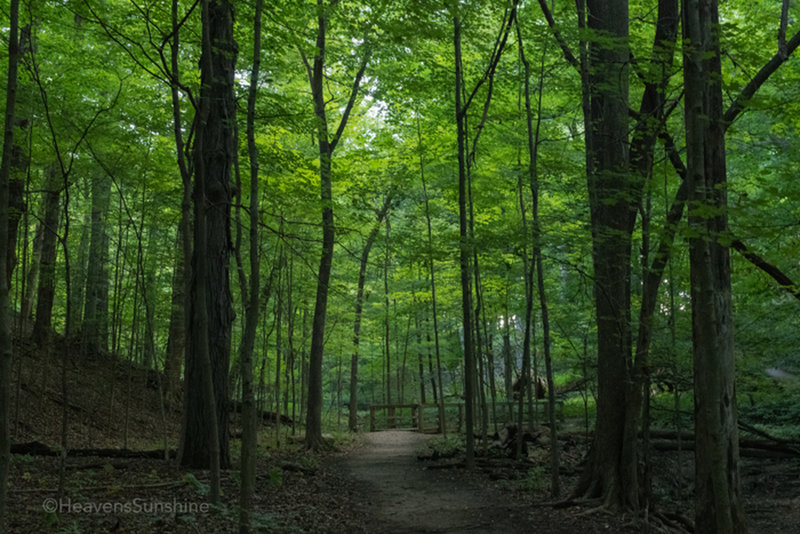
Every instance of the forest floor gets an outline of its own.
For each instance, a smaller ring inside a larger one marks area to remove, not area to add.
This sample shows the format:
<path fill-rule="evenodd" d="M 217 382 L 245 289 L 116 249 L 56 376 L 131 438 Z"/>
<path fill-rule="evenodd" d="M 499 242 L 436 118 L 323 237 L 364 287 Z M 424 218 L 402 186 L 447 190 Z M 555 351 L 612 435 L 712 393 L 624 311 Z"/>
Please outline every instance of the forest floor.
<path fill-rule="evenodd" d="M 427 441 L 442 439 L 408 431 L 387 431 L 363 434 L 339 450 L 322 454 L 308 454 L 297 441 L 285 440 L 280 449 L 261 447 L 255 498 L 254 533 L 508 533 L 577 534 L 648 532 L 635 517 L 614 514 L 584 505 L 553 507 L 549 497 L 549 475 L 540 460 L 546 449 L 533 449 L 522 464 L 501 458 L 478 457 L 476 470 L 464 470 L 462 457 L 429 459 Z M 67 461 L 65 493 L 57 497 L 59 457 L 15 454 L 11 469 L 8 522 L 0 531 L 9 534 L 45 533 L 66 534 L 114 532 L 136 534 L 237 533 L 238 471 L 224 470 L 222 504 L 218 509 L 208 506 L 208 472 L 181 469 L 172 461 L 144 458 L 72 457 Z M 752 534 L 800 534 L 800 462 L 796 459 L 766 460 L 744 459 L 742 473 L 746 510 Z M 654 459 L 654 485 L 660 513 L 691 517 L 691 486 L 685 485 L 681 494 L 671 494 L 664 482 L 670 477 L 689 476 L 691 453 L 684 452 L 685 460 L 675 465 L 675 458 L 664 454 Z M 574 486 L 578 472 L 575 453 L 580 447 L 565 447 L 561 485 L 567 491 Z M 650 533 L 669 531 L 651 528 Z"/>
<path fill-rule="evenodd" d="M 0 526 L 1 534 L 91 534 L 108 532 L 136 534 L 236 533 L 239 478 L 237 441 L 232 448 L 232 469 L 223 471 L 221 507 L 208 506 L 208 471 L 186 470 L 160 458 L 123 458 L 100 454 L 79 457 L 77 449 L 104 448 L 159 449 L 166 434 L 171 448 L 175 446 L 180 411 L 161 411 L 151 374 L 119 362 L 112 365 L 102 357 L 69 358 L 66 370 L 69 395 L 64 400 L 59 383 L 59 357 L 66 346 L 54 346 L 44 352 L 24 344 L 13 375 L 15 444 L 37 441 L 57 452 L 64 407 L 68 408 L 68 440 L 71 451 L 65 465 L 63 495 L 58 494 L 60 458 L 35 452 L 13 455 L 9 481 L 7 524 Z M 476 470 L 463 469 L 463 454 L 432 459 L 442 437 L 397 430 L 361 434 L 338 442 L 338 450 L 312 455 L 303 450 L 301 436 L 291 436 L 284 426 L 280 447 L 276 447 L 273 428 L 262 429 L 255 498 L 254 533 L 506 533 L 577 534 L 646 532 L 635 518 L 580 505 L 553 507 L 549 494 L 548 443 L 545 431 L 536 433 L 524 462 L 515 462 L 501 455 L 483 454 L 478 457 Z M 741 462 L 742 491 L 751 534 L 800 534 L 800 458 L 746 457 Z M 692 517 L 693 453 L 654 450 L 651 459 L 655 510 L 670 517 Z M 561 461 L 560 482 L 564 495 L 574 488 L 588 444 L 581 432 L 560 432 Z"/>

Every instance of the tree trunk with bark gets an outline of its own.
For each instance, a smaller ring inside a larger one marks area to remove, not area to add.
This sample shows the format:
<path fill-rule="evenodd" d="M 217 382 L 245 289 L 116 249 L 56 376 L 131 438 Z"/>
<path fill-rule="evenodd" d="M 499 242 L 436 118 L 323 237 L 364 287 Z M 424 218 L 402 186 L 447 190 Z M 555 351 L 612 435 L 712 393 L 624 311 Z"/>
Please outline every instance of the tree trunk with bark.
<path fill-rule="evenodd" d="M 320 168 L 319 172 L 322 204 L 322 247 L 317 278 L 317 288 L 313 319 L 308 371 L 308 394 L 306 420 L 306 435 L 305 444 L 308 449 L 317 450 L 324 446 L 321 427 L 322 419 L 322 364 L 325 335 L 327 304 L 335 234 L 332 195 L 332 159 L 334 151 L 342 135 L 356 101 L 360 84 L 370 57 L 369 48 L 365 46 L 364 55 L 350 91 L 350 96 L 335 133 L 331 136 L 329 132 L 326 105 L 326 98 L 324 93 L 327 27 L 329 22 L 329 10 L 334 6 L 334 2 L 326 7 L 323 0 L 317 0 L 317 23 L 316 52 L 312 64 L 306 62 L 316 118 L 316 139 L 318 143 Z"/>
<path fill-rule="evenodd" d="M 108 237 L 106 233 L 106 215 L 109 209 L 111 189 L 111 181 L 105 178 L 95 178 L 92 184 L 92 198 L 90 240 L 86 283 L 83 321 L 81 331 L 83 350 L 89 353 L 95 353 L 99 350 L 103 352 L 108 352 L 108 307 L 109 279 L 106 267 L 108 260 Z"/>
<path fill-rule="evenodd" d="M 588 0 L 587 26 L 596 37 L 588 43 L 588 63 L 582 66 L 586 132 L 587 173 L 593 246 L 594 282 L 594 296 L 597 320 L 598 358 L 598 385 L 596 429 L 588 464 L 575 492 L 589 498 L 599 498 L 609 507 L 639 508 L 639 487 L 635 469 L 629 469 L 628 464 L 636 459 L 622 455 L 626 421 L 619 411 L 624 411 L 632 350 L 630 315 L 631 237 L 629 226 L 631 215 L 631 180 L 628 168 L 628 67 L 630 59 L 628 44 L 628 1 Z"/>
<path fill-rule="evenodd" d="M 32 333 L 32 339 L 42 342 L 50 337 L 53 302 L 55 291 L 55 272 L 57 252 L 59 218 L 60 206 L 60 196 L 62 185 L 57 164 L 53 164 L 46 169 L 46 189 L 44 193 L 44 209 L 43 232 L 39 266 L 39 281 L 37 294 L 36 315 Z"/>
<path fill-rule="evenodd" d="M 684 71 L 686 113 L 685 118 L 687 145 L 687 181 L 689 192 L 690 260 L 695 397 L 695 528 L 697 532 L 713 534 L 737 534 L 747 532 L 742 504 L 739 470 L 739 461 L 729 249 L 723 242 L 729 239 L 727 220 L 726 168 L 722 98 L 718 8 L 716 0 L 686 0 L 683 5 Z"/>
<path fill-rule="evenodd" d="M 392 195 L 388 194 L 385 199 L 382 207 L 377 214 L 377 220 L 367 237 L 361 254 L 355 308 L 355 317 L 353 331 L 353 351 L 351 359 L 349 412 L 348 429 L 352 432 L 357 432 L 358 428 L 357 412 L 358 408 L 358 366 L 361 324 L 366 276 L 366 272 L 370 251 L 379 231 L 381 222 L 386 215 L 391 204 Z"/>
<path fill-rule="evenodd" d="M 256 0 L 253 27 L 254 46 L 253 53 L 253 62 L 248 93 L 246 131 L 250 171 L 250 191 L 249 206 L 250 222 L 249 237 L 250 275 L 248 291 L 242 291 L 243 300 L 247 300 L 245 306 L 245 322 L 242 343 L 240 349 L 240 363 L 242 382 L 242 408 L 241 469 L 240 516 L 240 534 L 250 534 L 252 525 L 252 498 L 255 490 L 256 478 L 257 444 L 257 417 L 253 376 L 253 353 L 259 317 L 260 266 L 259 247 L 259 209 L 258 205 L 259 183 L 259 153 L 255 138 L 255 112 L 260 66 L 263 0 Z M 280 428 L 280 377 L 281 345 L 278 341 L 276 353 L 277 370 L 276 379 L 276 435 Z M 278 339 L 280 339 L 280 315 L 282 303 L 279 276 L 278 283 Z"/>
<path fill-rule="evenodd" d="M 467 185 L 466 108 L 462 102 L 463 84 L 461 49 L 461 22 L 457 14 L 453 19 L 454 31 L 455 71 L 455 108 L 458 148 L 458 194 L 460 238 L 459 245 L 459 259 L 462 301 L 462 339 L 464 354 L 464 394 L 466 439 L 465 464 L 468 469 L 474 467 L 474 417 L 473 413 L 474 399 L 474 360 L 472 307 L 470 255 L 471 257 L 471 245 L 468 239 Z"/>
<path fill-rule="evenodd" d="M 165 401 L 169 407 L 179 406 L 182 398 L 181 387 L 181 374 L 182 364 L 185 356 L 186 340 L 186 323 L 185 308 L 186 295 L 185 286 L 186 264 L 182 248 L 184 228 L 189 225 L 181 221 L 178 228 L 176 253 L 172 284 L 172 292 L 167 343 L 164 366 L 164 395 Z"/>
<path fill-rule="evenodd" d="M 16 201 L 11 199 L 10 181 L 11 161 L 13 142 L 14 116 L 17 88 L 17 75 L 19 56 L 18 26 L 19 4 L 18 0 L 11 0 L 10 9 L 9 60 L 6 94 L 6 103 L 2 155 L 0 166 L 0 529 L 5 524 L 7 481 L 10 463 L 10 452 L 11 438 L 9 425 L 11 412 L 10 399 L 12 358 L 11 321 L 9 294 L 9 284 L 13 263 L 8 263 L 10 237 L 9 232 L 9 207 Z"/>
<path fill-rule="evenodd" d="M 441 359 L 439 337 L 438 319 L 433 248 L 432 227 L 428 192 L 425 177 L 425 167 L 424 152 L 419 117 L 417 117 L 417 128 L 419 155 L 420 175 L 423 190 L 426 222 L 428 251 L 427 258 L 427 265 L 430 277 L 431 299 L 431 311 L 433 319 L 434 348 L 436 359 L 439 390 L 438 400 L 435 377 L 431 368 L 431 381 L 433 397 L 438 407 L 438 420 L 440 430 L 446 438 L 446 433 Z M 432 367 L 429 349 L 429 368 Z M 431 334 L 427 333 L 428 341 Z"/>
<path fill-rule="evenodd" d="M 232 195 L 232 165 L 236 152 L 233 118 L 236 112 L 233 91 L 237 48 L 234 39 L 234 8 L 231 2 L 203 0 L 203 50 L 201 58 L 201 84 L 200 105 L 195 124 L 196 131 L 194 149 L 195 188 L 194 197 L 195 212 L 191 315 L 192 319 L 186 363 L 186 382 L 187 412 L 183 438 L 182 461 L 184 466 L 214 468 L 216 454 L 221 468 L 229 467 L 228 413 L 229 409 L 228 376 L 230 360 L 231 325 L 234 316 L 229 285 L 230 233 L 230 211 Z M 217 439 L 212 439 L 209 429 L 215 427 Z"/>

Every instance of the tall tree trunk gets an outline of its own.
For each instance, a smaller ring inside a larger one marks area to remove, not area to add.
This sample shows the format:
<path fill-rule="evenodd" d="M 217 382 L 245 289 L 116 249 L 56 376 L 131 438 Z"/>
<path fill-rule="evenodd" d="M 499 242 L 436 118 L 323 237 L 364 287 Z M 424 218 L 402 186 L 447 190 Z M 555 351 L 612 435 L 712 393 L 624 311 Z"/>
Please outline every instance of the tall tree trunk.
<path fill-rule="evenodd" d="M 746 532 L 740 485 L 730 270 L 729 250 L 721 241 L 728 241 L 726 178 L 726 165 L 722 100 L 718 9 L 716 0 L 685 0 L 683 6 L 684 72 L 686 114 L 685 119 L 687 143 L 687 180 L 689 191 L 690 259 L 695 398 L 695 529 L 699 532 L 714 534 Z"/>
<path fill-rule="evenodd" d="M 186 262 L 183 251 L 183 233 L 187 225 L 182 219 L 178 227 L 174 269 L 173 272 L 169 327 L 164 366 L 164 395 L 166 404 L 171 407 L 179 406 L 182 397 L 181 390 L 181 372 L 186 346 L 186 331 L 185 302 L 186 298 L 185 283 Z"/>
<path fill-rule="evenodd" d="M 351 360 L 350 379 L 350 393 L 348 427 L 351 432 L 357 432 L 358 428 L 357 412 L 358 408 L 358 366 L 360 339 L 360 334 L 367 264 L 371 248 L 377 236 L 383 218 L 387 215 L 391 202 L 392 195 L 388 194 L 385 199 L 382 207 L 377 214 L 377 219 L 366 239 L 360 260 L 355 309 L 355 317 L 353 331 L 353 351 Z"/>
<path fill-rule="evenodd" d="M 635 189 L 632 197 L 639 203 L 645 184 L 652 173 L 655 142 L 665 116 L 664 105 L 666 101 L 665 92 L 670 77 L 679 21 L 678 0 L 659 0 L 657 22 L 651 61 L 658 75 L 655 79 L 646 81 L 639 109 L 639 118 L 633 130 L 630 149 L 630 163 Z M 632 470 L 639 469 L 647 444 L 641 442 L 638 436 L 643 434 L 643 412 L 648 408 L 649 352 L 658 287 L 663 277 L 664 265 L 669 252 L 669 245 L 664 242 L 652 262 L 652 270 L 648 265 L 649 247 L 646 242 L 649 238 L 648 222 L 643 215 L 642 222 L 643 245 L 642 250 L 643 278 L 641 290 L 642 294 L 634 362 L 631 369 L 631 379 L 628 386 L 628 399 L 625 418 L 626 424 L 622 455 L 625 466 Z M 669 217 L 665 224 L 665 232 L 674 232 L 676 221 L 670 224 Z M 645 483 L 641 493 L 646 501 L 649 497 L 649 485 Z M 636 216 L 634 211 L 630 216 L 629 231 L 633 232 Z M 626 478 L 634 478 L 633 473 Z"/>
<path fill-rule="evenodd" d="M 384 291 L 384 338 L 386 369 L 386 400 L 387 404 L 392 404 L 391 387 L 391 369 L 390 326 L 389 283 L 390 245 L 390 214 L 387 213 L 385 220 L 385 228 L 386 230 L 384 248 L 384 262 L 383 269 Z M 394 423 L 390 412 L 389 428 L 393 427 Z"/>
<path fill-rule="evenodd" d="M 253 59 L 248 97 L 246 133 L 250 168 L 250 187 L 249 210 L 250 214 L 249 249 L 250 262 L 249 299 L 245 307 L 245 324 L 242 343 L 240 347 L 240 363 L 242 382 L 242 428 L 241 457 L 240 534 L 248 534 L 251 530 L 252 501 L 256 480 L 257 438 L 257 419 L 253 378 L 253 356 L 256 333 L 259 317 L 259 288 L 260 276 L 258 195 L 259 191 L 259 173 L 258 150 L 255 138 L 255 110 L 260 69 L 261 41 L 261 31 L 263 0 L 256 0 L 253 27 L 254 44 Z M 278 341 L 276 353 L 277 376 L 276 383 L 276 434 L 280 431 L 280 375 L 281 347 Z M 280 309 L 282 305 L 279 277 L 278 284 L 278 339 L 280 339 Z"/>
<path fill-rule="evenodd" d="M 470 265 L 471 247 L 468 237 L 467 187 L 466 110 L 462 102 L 463 80 L 461 48 L 461 23 L 458 15 L 453 17 L 455 61 L 455 108 L 458 149 L 458 194 L 460 238 L 459 245 L 459 259 L 462 299 L 462 331 L 464 354 L 464 388 L 466 443 L 466 451 L 465 465 L 470 470 L 474 465 L 474 417 L 473 412 L 474 390 L 474 360 L 472 308 L 472 299 L 470 283 L 471 273 Z"/>
<path fill-rule="evenodd" d="M 418 360 L 419 394 L 419 403 L 423 405 L 426 404 L 426 394 L 424 368 L 424 363 L 422 345 L 422 337 L 419 316 L 418 303 L 415 292 L 412 285 L 412 300 L 414 311 L 415 330 L 417 351 Z M 420 417 L 424 416 L 421 412 Z"/>
<path fill-rule="evenodd" d="M 332 199 L 332 150 L 330 146 L 323 88 L 326 31 L 328 20 L 322 0 L 317 0 L 318 20 L 317 53 L 315 57 L 311 85 L 317 123 L 317 140 L 319 149 L 321 198 L 322 202 L 322 248 L 318 271 L 316 296 L 312 327 L 312 332 L 309 365 L 305 445 L 309 449 L 317 450 L 323 446 L 321 425 L 322 421 L 322 361 L 324 346 L 327 300 L 334 245 L 334 219 Z"/>
<path fill-rule="evenodd" d="M 291 383 L 292 409 L 292 435 L 294 435 L 295 429 L 295 412 L 296 400 L 295 377 L 294 325 L 296 312 L 296 308 L 293 304 L 293 255 L 290 255 L 289 260 L 288 273 L 286 285 L 287 297 L 287 342 L 288 348 L 285 374 L 284 411 L 288 416 L 289 410 L 288 406 L 289 392 L 289 388 Z"/>
<path fill-rule="evenodd" d="M 437 375 L 439 386 L 438 413 L 439 428 L 443 435 L 447 436 L 444 406 L 444 399 L 440 350 L 437 305 L 435 278 L 435 269 L 433 253 L 432 227 L 428 192 L 425 179 L 425 172 L 424 152 L 419 117 L 417 117 L 417 128 L 419 155 L 420 175 L 423 189 L 427 234 L 427 242 L 428 248 L 427 261 L 430 278 L 431 296 L 431 307 L 433 320 L 434 348 L 437 365 Z M 436 386 L 432 372 L 431 375 L 434 399 L 436 403 Z"/>
<path fill-rule="evenodd" d="M 517 189 L 522 227 L 522 233 L 524 237 L 522 248 L 523 274 L 525 289 L 525 306 L 522 354 L 522 369 L 517 381 L 524 386 L 517 392 L 518 396 L 517 429 L 522 432 L 524 417 L 524 396 L 529 393 L 534 385 L 531 370 L 531 341 L 533 325 L 533 290 L 535 267 L 535 259 L 531 262 L 528 253 L 528 241 L 530 237 L 527 220 L 527 213 L 522 180 L 523 176 L 520 172 L 517 179 Z M 516 440 L 515 458 L 519 460 L 522 453 L 522 440 Z M 523 51 L 522 38 L 518 38 L 518 44 L 521 55 Z M 529 406 L 529 416 L 533 418 L 532 406 Z M 512 400 L 514 395 L 512 386 Z"/>
<path fill-rule="evenodd" d="M 545 289 L 542 255 L 542 230 L 539 215 L 539 186 L 538 163 L 538 148 L 541 123 L 542 97 L 544 82 L 544 63 L 548 48 L 545 43 L 542 54 L 538 87 L 537 110 L 537 119 L 534 127 L 530 85 L 531 69 L 530 63 L 525 55 L 519 25 L 517 24 L 520 52 L 520 58 L 524 65 L 525 74 L 524 89 L 529 160 L 528 172 L 532 203 L 531 208 L 533 239 L 533 259 L 536 264 L 536 282 L 541 314 L 543 337 L 543 346 L 548 397 L 548 418 L 550 429 L 551 451 L 551 495 L 554 499 L 560 495 L 559 464 L 559 446 L 557 438 L 557 423 L 555 413 L 555 387 L 552 367 L 549 313 Z"/>
<path fill-rule="evenodd" d="M 367 47 L 350 91 L 350 97 L 335 133 L 330 137 L 326 108 L 326 98 L 323 91 L 325 78 L 326 39 L 329 16 L 328 11 L 336 2 L 326 7 L 323 0 L 317 0 L 317 10 L 318 28 L 316 42 L 316 50 L 313 65 L 307 64 L 309 78 L 315 110 L 320 168 L 320 180 L 322 207 L 322 248 L 317 278 L 317 288 L 312 327 L 311 345 L 309 357 L 308 392 L 305 447 L 316 451 L 323 446 L 321 425 L 322 421 L 322 363 L 325 335 L 327 300 L 332 263 L 335 231 L 332 195 L 332 159 L 334 151 L 343 133 L 356 100 L 359 89 L 370 55 Z"/>
<path fill-rule="evenodd" d="M 509 301 L 510 285 L 508 277 L 511 265 L 507 264 L 505 295 L 505 311 L 503 319 L 503 342 L 504 374 L 505 396 L 506 402 L 511 403 L 513 398 L 513 370 L 515 366 L 513 362 L 511 342 L 511 324 L 509 306 Z M 509 405 L 509 419 L 512 415 L 512 409 L 510 404 Z"/>
<path fill-rule="evenodd" d="M 69 327 L 70 331 L 76 334 L 80 332 L 82 325 L 82 313 L 85 301 L 84 296 L 87 270 L 88 256 L 88 251 L 90 247 L 90 220 L 91 214 L 82 213 L 77 225 L 80 233 L 78 249 L 75 259 L 71 258 L 71 275 L 70 284 L 71 290 L 70 294 L 71 320 Z M 67 215 L 66 208 L 63 214 Z"/>
<path fill-rule="evenodd" d="M 11 240 L 9 234 L 9 208 L 17 199 L 11 200 L 10 178 L 15 106 L 16 106 L 17 76 L 19 57 L 18 25 L 19 7 L 19 0 L 11 0 L 10 9 L 9 59 L 6 92 L 6 105 L 4 121 L 2 157 L 0 164 L 0 529 L 5 523 L 7 480 L 10 462 L 10 450 L 11 440 L 9 424 L 11 412 L 10 405 L 10 380 L 12 361 L 11 318 L 9 296 L 9 285 L 13 264 L 8 261 Z"/>
<path fill-rule="evenodd" d="M 99 350 L 104 352 L 108 351 L 108 303 L 109 281 L 108 272 L 106 268 L 108 261 L 108 237 L 106 233 L 106 216 L 110 205 L 111 181 L 104 178 L 96 178 L 92 184 L 91 230 L 84 308 L 84 315 L 81 332 L 83 344 L 83 349 L 89 353 L 95 353 Z"/>
<path fill-rule="evenodd" d="M 626 388 L 619 385 L 628 383 L 631 356 L 630 287 L 631 235 L 629 229 L 631 209 L 635 210 L 636 203 L 631 203 L 631 182 L 628 171 L 628 68 L 630 57 L 628 46 L 628 0 L 588 0 L 587 24 L 590 31 L 603 36 L 589 42 L 588 65 L 582 65 L 585 103 L 587 175 L 590 204 L 595 281 L 594 292 L 598 334 L 598 385 L 596 430 L 589 461 L 576 491 L 590 498 L 601 498 L 607 506 L 639 509 L 639 488 L 636 471 L 624 463 L 636 460 L 622 455 L 625 424 Z"/>
<path fill-rule="evenodd" d="M 444 404 L 442 384 L 442 371 L 440 359 L 436 359 L 436 370 L 434 370 L 433 357 L 430 349 L 431 341 L 430 317 L 426 309 L 425 316 L 427 353 L 428 369 L 434 403 L 437 407 L 441 431 L 446 437 L 446 429 L 444 426 Z M 434 336 L 435 334 L 435 325 L 434 327 Z"/>
<path fill-rule="evenodd" d="M 40 260 L 44 229 L 44 225 L 41 222 L 36 225 L 33 241 L 32 250 L 30 255 L 29 266 L 25 275 L 25 290 L 23 294 L 21 308 L 21 319 L 23 326 L 23 332 L 27 333 L 31 327 L 33 318 L 33 305 L 36 294 L 37 281 L 39 276 Z"/>
<path fill-rule="evenodd" d="M 186 363 L 186 392 L 188 413 L 184 433 L 183 465 L 195 467 L 211 467 L 212 472 L 229 467 L 228 416 L 229 403 L 228 376 L 230 357 L 231 326 L 233 315 L 229 285 L 231 175 L 236 149 L 233 120 L 236 112 L 233 91 L 236 56 L 236 44 L 233 37 L 234 7 L 228 0 L 215 1 L 203 0 L 203 49 L 201 59 L 201 82 L 200 107 L 197 114 L 194 150 L 195 191 L 194 253 L 192 259 L 192 299 L 188 357 Z"/>
<path fill-rule="evenodd" d="M 46 189 L 44 193 L 44 208 L 43 233 L 39 267 L 39 281 L 37 295 L 36 315 L 32 333 L 32 338 L 38 342 L 43 342 L 50 338 L 53 301 L 55 293 L 55 272 L 57 252 L 58 232 L 60 205 L 60 195 L 62 187 L 57 164 L 52 164 L 46 168 Z"/>
<path fill-rule="evenodd" d="M 281 414 L 282 370 L 282 364 L 285 360 L 284 356 L 285 352 L 282 334 L 284 307 L 284 288 L 282 284 L 283 274 L 286 266 L 284 249 L 281 247 L 278 263 L 276 306 L 275 307 L 275 320 L 276 340 L 275 344 L 276 354 L 275 361 L 276 365 L 275 374 L 275 420 L 274 418 L 276 446 L 280 447 Z M 286 387 L 285 383 L 282 387 Z"/>

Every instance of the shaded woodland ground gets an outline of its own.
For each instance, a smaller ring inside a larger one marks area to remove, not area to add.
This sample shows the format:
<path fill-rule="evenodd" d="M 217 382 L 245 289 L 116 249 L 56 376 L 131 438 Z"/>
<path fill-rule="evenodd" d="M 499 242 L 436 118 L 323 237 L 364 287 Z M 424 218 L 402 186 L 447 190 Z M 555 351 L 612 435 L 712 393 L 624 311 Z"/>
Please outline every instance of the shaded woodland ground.
<path fill-rule="evenodd" d="M 255 532 L 525 532 L 560 533 L 641 532 L 646 530 L 627 516 L 615 516 L 584 505 L 553 507 L 549 497 L 547 432 L 536 433 L 524 462 L 513 462 L 498 449 L 477 457 L 477 468 L 471 472 L 463 469 L 462 451 L 455 440 L 405 431 L 389 431 L 338 437 L 336 450 L 317 455 L 304 451 L 299 439 L 286 438 L 281 449 L 275 449 L 271 426 L 261 431 L 255 500 Z M 207 508 L 208 472 L 183 470 L 162 458 L 80 456 L 73 452 L 67 462 L 65 502 L 74 509 L 57 515 L 43 510 L 57 494 L 59 457 L 35 453 L 13 456 L 6 533 L 114 532 L 149 533 L 235 532 L 237 528 L 238 470 L 223 472 L 223 506 L 217 510 Z M 180 415 L 176 409 L 161 416 L 156 376 L 118 361 L 113 367 L 99 357 L 79 357 L 75 351 L 68 370 L 68 401 L 69 443 L 76 449 L 97 448 L 122 449 L 127 420 L 128 449 L 155 450 L 162 448 L 164 420 L 169 437 L 169 447 L 174 449 Z M 777 458 L 774 453 L 744 454 L 742 469 L 744 497 L 752 533 L 796 533 L 800 524 L 800 456 Z M 15 368 L 14 385 L 19 397 L 16 443 L 37 442 L 53 448 L 59 441 L 63 405 L 54 354 L 65 347 L 57 342 L 50 352 L 30 346 L 20 348 L 21 375 Z M 680 518 L 692 518 L 692 452 L 655 451 L 652 456 L 655 511 L 680 525 Z M 588 443 L 579 431 L 564 435 L 559 442 L 562 454 L 562 488 L 574 487 Z M 128 504 L 129 511 L 74 510 L 75 506 L 120 506 Z M 236 445 L 233 463 L 239 461 Z"/>

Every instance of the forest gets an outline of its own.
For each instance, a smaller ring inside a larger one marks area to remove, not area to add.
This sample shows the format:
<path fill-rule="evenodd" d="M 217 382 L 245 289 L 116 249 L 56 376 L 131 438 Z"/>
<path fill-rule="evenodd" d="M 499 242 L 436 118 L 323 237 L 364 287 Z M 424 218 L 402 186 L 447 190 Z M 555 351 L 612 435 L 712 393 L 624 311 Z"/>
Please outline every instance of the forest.
<path fill-rule="evenodd" d="M 800 5 L 789 0 L 315 0 L 0 0 L 0 79 L 5 82 L 0 194 L 0 532 L 483 532 L 673 532 L 716 534 L 797 532 L 800 517 L 800 182 L 796 176 L 800 151 Z M 466 511 L 461 518 L 441 497 L 452 490 Z M 141 498 L 165 508 L 134 510 Z M 406 479 L 406 500 L 391 492 Z"/>

